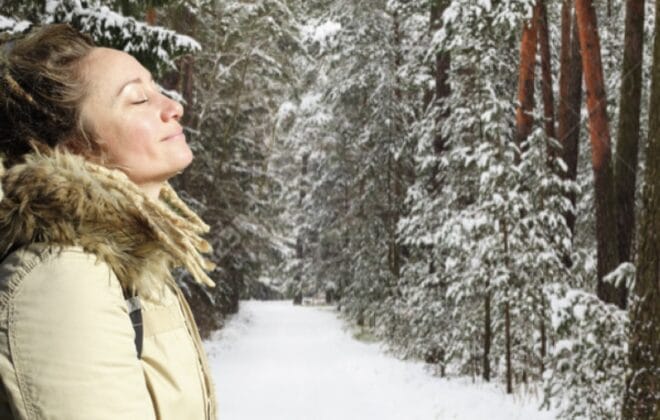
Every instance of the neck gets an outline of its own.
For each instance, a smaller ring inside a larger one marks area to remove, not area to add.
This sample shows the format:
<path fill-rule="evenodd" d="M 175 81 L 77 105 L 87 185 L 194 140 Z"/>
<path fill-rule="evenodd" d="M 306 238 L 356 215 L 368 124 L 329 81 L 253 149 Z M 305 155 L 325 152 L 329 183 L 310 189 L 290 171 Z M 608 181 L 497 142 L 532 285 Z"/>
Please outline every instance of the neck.
<path fill-rule="evenodd" d="M 154 200 L 158 200 L 160 192 L 163 187 L 163 182 L 153 182 L 149 183 L 140 184 L 139 187 L 145 194 Z"/>

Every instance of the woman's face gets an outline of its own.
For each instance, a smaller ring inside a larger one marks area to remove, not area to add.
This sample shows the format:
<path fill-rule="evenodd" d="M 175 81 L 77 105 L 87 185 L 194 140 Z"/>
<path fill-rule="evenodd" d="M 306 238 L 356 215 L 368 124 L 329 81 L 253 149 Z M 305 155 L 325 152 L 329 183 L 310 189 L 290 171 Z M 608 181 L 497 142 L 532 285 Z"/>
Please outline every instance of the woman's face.
<path fill-rule="evenodd" d="M 87 83 L 87 94 L 82 104 L 82 119 L 94 134 L 94 141 L 98 143 L 106 154 L 106 165 L 120 169 L 126 173 L 131 180 L 144 189 L 155 188 L 190 164 L 193 157 L 179 121 L 183 114 L 183 108 L 179 103 L 163 95 L 153 81 L 149 72 L 134 58 L 129 54 L 116 50 L 104 48 L 95 48 L 83 61 L 83 74 Z"/>

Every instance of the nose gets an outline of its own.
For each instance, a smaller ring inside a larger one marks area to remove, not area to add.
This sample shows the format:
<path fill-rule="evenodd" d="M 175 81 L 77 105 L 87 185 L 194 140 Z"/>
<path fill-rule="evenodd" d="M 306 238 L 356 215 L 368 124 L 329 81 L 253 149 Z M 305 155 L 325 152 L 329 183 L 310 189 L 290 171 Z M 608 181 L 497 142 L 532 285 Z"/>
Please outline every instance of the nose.
<path fill-rule="evenodd" d="M 164 104 L 161 115 L 162 120 L 166 122 L 171 119 L 180 120 L 183 115 L 184 111 L 183 106 L 179 102 L 168 97 L 163 95 L 164 100 Z"/>

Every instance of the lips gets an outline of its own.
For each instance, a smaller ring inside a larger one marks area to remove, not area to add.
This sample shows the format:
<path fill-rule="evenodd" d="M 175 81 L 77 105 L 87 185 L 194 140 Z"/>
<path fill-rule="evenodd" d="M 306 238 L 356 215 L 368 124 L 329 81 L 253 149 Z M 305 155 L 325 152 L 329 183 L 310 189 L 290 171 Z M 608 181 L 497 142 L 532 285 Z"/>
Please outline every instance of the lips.
<path fill-rule="evenodd" d="M 168 136 L 162 139 L 161 141 L 167 141 L 171 140 L 180 139 L 182 138 L 185 139 L 185 136 L 182 130 L 179 131 Z"/>

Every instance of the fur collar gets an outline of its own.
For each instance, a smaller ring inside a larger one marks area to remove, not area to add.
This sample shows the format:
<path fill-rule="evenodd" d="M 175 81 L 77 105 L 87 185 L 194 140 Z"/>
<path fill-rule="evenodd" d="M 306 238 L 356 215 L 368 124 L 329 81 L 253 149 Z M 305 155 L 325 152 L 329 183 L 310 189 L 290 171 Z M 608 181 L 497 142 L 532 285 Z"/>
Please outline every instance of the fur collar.
<path fill-rule="evenodd" d="M 201 256 L 199 252 L 211 252 L 211 247 L 199 236 L 210 229 L 179 198 L 167 183 L 161 191 L 160 199 L 155 201 L 146 196 L 121 171 L 108 169 L 91 163 L 78 156 L 63 152 L 35 153 L 27 155 L 24 163 L 18 164 L 6 170 L 0 164 L 0 254 L 3 258 L 12 249 L 34 243 L 45 243 L 60 246 L 80 246 L 87 252 L 94 254 L 111 267 L 124 287 L 145 296 L 152 296 L 171 280 L 170 269 L 176 266 L 186 266 L 197 281 L 212 286 L 212 282 L 205 272 L 214 266 Z"/>

